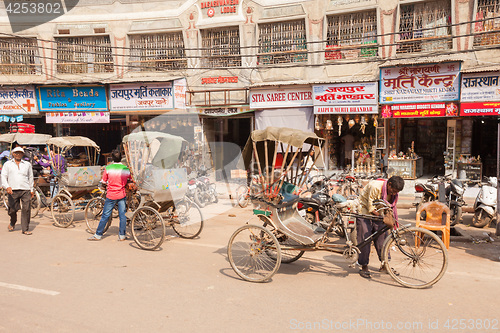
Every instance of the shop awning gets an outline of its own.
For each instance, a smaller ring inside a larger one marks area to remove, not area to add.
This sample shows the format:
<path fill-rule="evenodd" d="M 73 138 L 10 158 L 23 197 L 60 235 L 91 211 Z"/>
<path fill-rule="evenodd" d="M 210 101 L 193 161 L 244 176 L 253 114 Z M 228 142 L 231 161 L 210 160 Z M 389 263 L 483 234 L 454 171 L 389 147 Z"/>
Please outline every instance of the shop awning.
<path fill-rule="evenodd" d="M 80 136 L 67 136 L 65 137 L 57 137 L 51 138 L 47 141 L 47 145 L 51 145 L 56 146 L 60 148 L 64 148 L 69 149 L 75 146 L 90 147 L 94 147 L 98 151 L 100 151 L 100 147 L 92 140 L 86 137 Z"/>
<path fill-rule="evenodd" d="M 22 145 L 44 145 L 52 137 L 51 135 L 35 133 L 9 133 L 5 134 L 0 134 L 0 142 L 11 143 L 16 142 Z"/>

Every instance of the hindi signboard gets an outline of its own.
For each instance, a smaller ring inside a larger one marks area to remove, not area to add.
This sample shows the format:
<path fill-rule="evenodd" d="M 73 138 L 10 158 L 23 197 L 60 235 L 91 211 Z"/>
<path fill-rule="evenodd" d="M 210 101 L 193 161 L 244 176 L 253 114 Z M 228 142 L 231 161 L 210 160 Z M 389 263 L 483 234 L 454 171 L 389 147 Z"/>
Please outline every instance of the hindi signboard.
<path fill-rule="evenodd" d="M 461 102 L 487 102 L 500 101 L 500 86 L 499 82 L 500 72 L 487 72 L 483 73 L 472 73 L 462 74 L 461 87 Z"/>
<path fill-rule="evenodd" d="M 173 89 L 172 82 L 163 82 L 159 83 L 142 83 L 118 84 L 110 85 L 110 111 L 134 111 L 153 110 L 155 111 L 170 110 L 174 108 Z"/>
<path fill-rule="evenodd" d="M 381 68 L 380 71 L 380 104 L 433 102 L 440 101 L 455 101 L 460 99 L 460 62 L 451 62 L 449 63 L 430 64 L 410 66 Z"/>
<path fill-rule="evenodd" d="M 344 83 L 313 86 L 313 93 L 314 113 L 318 114 L 333 113 L 338 114 L 361 113 L 378 113 L 378 104 L 377 82 L 366 82 L 364 83 Z"/>
<path fill-rule="evenodd" d="M 19 86 L 15 87 L 5 87 L 0 90 L 0 115 L 26 115 L 37 114 L 39 113 L 38 108 L 36 104 L 35 91 L 33 86 Z"/>

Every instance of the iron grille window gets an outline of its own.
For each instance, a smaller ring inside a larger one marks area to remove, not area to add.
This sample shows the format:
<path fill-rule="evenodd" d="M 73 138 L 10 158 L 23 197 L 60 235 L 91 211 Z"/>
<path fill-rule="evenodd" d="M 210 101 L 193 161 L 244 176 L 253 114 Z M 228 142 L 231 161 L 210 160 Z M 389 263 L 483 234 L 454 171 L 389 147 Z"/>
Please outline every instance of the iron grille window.
<path fill-rule="evenodd" d="M 478 34 L 474 37 L 474 46 L 493 45 L 500 44 L 500 0 L 478 0 L 475 22 L 473 29 L 473 31 Z"/>
<path fill-rule="evenodd" d="M 201 31 L 202 41 L 202 66 L 210 68 L 225 67 L 237 67 L 241 66 L 240 42 L 239 31 L 239 27 L 233 27 L 229 28 L 216 29 L 207 29 Z"/>
<path fill-rule="evenodd" d="M 41 62 L 39 57 L 37 40 L 33 38 L 0 38 L 0 74 L 11 75 L 18 75 L 41 74 Z"/>
<path fill-rule="evenodd" d="M 451 8 L 449 0 L 436 1 L 419 3 L 415 4 L 401 5 L 400 12 L 399 39 L 397 49 L 398 54 L 422 52 L 428 52 L 451 49 L 452 48 L 451 27 Z"/>
<path fill-rule="evenodd" d="M 259 46 L 258 63 L 261 65 L 285 63 L 307 62 L 307 56 L 306 29 L 304 20 L 273 23 L 259 25 Z"/>
<path fill-rule="evenodd" d="M 114 71 L 113 59 L 110 40 L 109 36 L 93 36 L 89 37 L 74 37 L 56 38 L 57 48 L 57 73 L 71 74 L 88 73 L 108 73 Z"/>
<path fill-rule="evenodd" d="M 187 67 L 187 60 L 185 54 L 185 50 L 182 32 L 174 32 L 172 33 L 140 35 L 132 35 L 129 37 L 130 45 L 130 56 L 129 63 L 131 71 L 139 71 L 143 72 L 150 71 L 158 71 L 184 69 Z"/>
<path fill-rule="evenodd" d="M 327 38 L 327 42 L 325 56 L 325 60 L 350 59 L 361 57 L 372 57 L 377 56 L 378 52 L 377 43 L 377 31 L 376 10 L 373 11 L 332 16 L 328 17 Z M 371 47 L 366 47 L 368 45 Z"/>

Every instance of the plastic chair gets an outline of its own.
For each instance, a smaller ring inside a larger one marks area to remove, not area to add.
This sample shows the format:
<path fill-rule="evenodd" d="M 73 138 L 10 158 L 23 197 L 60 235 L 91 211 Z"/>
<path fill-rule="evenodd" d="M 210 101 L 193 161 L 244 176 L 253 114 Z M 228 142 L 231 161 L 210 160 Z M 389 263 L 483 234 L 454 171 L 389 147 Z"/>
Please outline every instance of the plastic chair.
<path fill-rule="evenodd" d="M 442 231 L 442 240 L 448 250 L 450 242 L 450 209 L 444 204 L 440 202 L 436 201 L 432 201 L 424 204 L 420 206 L 417 212 L 416 217 L 416 227 L 420 227 L 424 229 Z M 425 221 L 421 220 L 422 214 L 425 211 Z M 443 214 L 446 214 L 445 223 L 443 223 Z"/>

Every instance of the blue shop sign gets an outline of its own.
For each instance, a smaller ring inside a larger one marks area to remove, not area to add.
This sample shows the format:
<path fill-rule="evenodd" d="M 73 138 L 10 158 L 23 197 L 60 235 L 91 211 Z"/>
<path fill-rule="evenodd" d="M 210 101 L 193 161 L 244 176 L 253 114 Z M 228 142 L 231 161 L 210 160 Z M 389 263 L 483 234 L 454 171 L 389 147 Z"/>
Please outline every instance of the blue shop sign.
<path fill-rule="evenodd" d="M 58 111 L 62 112 L 67 111 L 108 111 L 106 92 L 105 86 L 97 85 L 86 85 L 84 86 L 40 86 L 36 88 L 39 107 L 39 112 L 45 112 Z"/>

